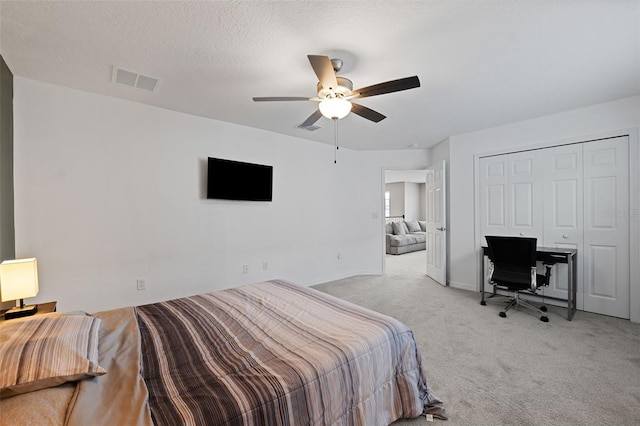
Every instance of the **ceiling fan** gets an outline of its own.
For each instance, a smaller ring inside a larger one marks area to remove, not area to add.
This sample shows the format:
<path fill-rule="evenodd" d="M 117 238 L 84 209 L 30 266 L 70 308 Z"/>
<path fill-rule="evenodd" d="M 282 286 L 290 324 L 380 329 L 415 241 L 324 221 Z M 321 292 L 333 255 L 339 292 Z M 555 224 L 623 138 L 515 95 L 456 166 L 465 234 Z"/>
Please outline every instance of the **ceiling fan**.
<path fill-rule="evenodd" d="M 314 101 L 319 102 L 318 109 L 297 127 L 308 128 L 318 121 L 322 116 L 334 120 L 342 119 L 351 112 L 376 123 L 386 118 L 386 116 L 365 106 L 352 102 L 352 99 L 362 98 L 400 91 L 420 87 L 420 82 L 417 76 L 408 77 L 376 84 L 358 89 L 353 91 L 353 83 L 349 79 L 336 75 L 342 67 L 342 59 L 330 59 L 326 56 L 316 55 L 307 55 L 310 63 L 319 81 L 317 85 L 317 97 L 253 97 L 254 102 L 277 101 Z"/>

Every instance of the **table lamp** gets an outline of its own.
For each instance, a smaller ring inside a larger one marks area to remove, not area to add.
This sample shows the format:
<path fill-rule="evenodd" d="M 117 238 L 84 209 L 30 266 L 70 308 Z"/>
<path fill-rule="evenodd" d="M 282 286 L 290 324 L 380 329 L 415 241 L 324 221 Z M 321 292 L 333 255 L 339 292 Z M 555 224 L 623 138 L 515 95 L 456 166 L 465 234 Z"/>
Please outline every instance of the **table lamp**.
<path fill-rule="evenodd" d="M 23 317 L 32 315 L 37 312 L 37 305 L 24 306 L 24 298 L 33 297 L 38 294 L 38 285 L 37 262 L 36 258 L 28 258 L 26 259 L 7 260 L 0 263 L 0 294 L 2 302 L 13 300 L 19 300 L 19 306 L 9 309 L 5 314 L 5 319 L 9 319 Z"/>

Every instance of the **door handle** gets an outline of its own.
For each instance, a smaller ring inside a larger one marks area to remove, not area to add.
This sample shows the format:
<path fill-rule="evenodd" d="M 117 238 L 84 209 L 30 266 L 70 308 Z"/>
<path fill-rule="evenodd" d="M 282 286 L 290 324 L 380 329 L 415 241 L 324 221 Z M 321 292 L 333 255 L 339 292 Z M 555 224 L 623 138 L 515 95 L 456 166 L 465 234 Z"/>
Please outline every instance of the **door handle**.
<path fill-rule="evenodd" d="M 445 231 L 446 228 L 442 227 L 438 227 L 437 229 L 436 227 L 436 230 L 443 231 Z"/>
<path fill-rule="evenodd" d="M 565 239 L 568 239 L 569 237 L 569 235 L 568 234 L 564 234 L 561 236 Z"/>

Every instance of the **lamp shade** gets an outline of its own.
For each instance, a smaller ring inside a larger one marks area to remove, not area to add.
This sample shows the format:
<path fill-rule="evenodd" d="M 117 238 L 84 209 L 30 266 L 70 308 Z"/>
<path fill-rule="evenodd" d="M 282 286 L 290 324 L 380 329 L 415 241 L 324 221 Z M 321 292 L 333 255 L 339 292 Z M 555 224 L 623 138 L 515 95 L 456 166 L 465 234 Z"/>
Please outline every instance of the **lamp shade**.
<path fill-rule="evenodd" d="M 329 98 L 321 101 L 319 105 L 319 109 L 323 116 L 330 119 L 341 119 L 348 115 L 351 110 L 352 106 L 351 102 L 341 98 Z"/>
<path fill-rule="evenodd" d="M 37 262 L 36 258 L 27 258 L 27 259 L 5 260 L 0 265 L 0 286 L 1 302 L 22 299 L 36 296 L 39 290 L 38 285 Z"/>

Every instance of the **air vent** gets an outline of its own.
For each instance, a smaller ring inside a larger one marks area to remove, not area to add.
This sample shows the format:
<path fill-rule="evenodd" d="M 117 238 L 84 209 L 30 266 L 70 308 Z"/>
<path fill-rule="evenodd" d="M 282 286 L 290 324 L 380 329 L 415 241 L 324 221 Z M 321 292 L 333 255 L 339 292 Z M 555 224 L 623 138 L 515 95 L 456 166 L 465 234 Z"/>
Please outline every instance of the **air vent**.
<path fill-rule="evenodd" d="M 112 82 L 152 92 L 156 91 L 161 81 L 157 78 L 143 75 L 136 72 L 113 66 Z"/>
<path fill-rule="evenodd" d="M 310 131 L 315 131 L 321 128 L 321 126 L 315 125 L 308 126 L 304 126 L 298 125 L 297 127 L 301 129 L 307 130 Z"/>

